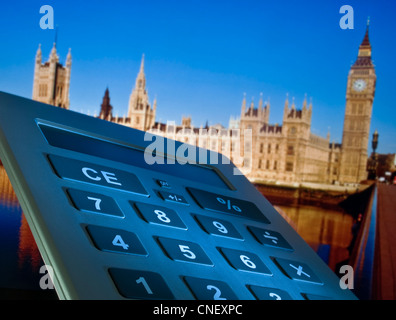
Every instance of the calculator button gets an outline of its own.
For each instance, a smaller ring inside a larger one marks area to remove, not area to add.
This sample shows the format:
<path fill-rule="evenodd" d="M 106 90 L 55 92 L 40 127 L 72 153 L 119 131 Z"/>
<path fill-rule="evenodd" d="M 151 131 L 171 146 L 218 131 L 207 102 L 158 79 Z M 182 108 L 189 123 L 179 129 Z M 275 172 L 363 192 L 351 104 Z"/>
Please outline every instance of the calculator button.
<path fill-rule="evenodd" d="M 129 172 L 123 171 L 90 163 L 63 157 L 52 155 L 48 155 L 49 160 L 57 174 L 60 178 L 93 184 L 130 192 L 146 196 L 149 195 L 135 175 Z"/>
<path fill-rule="evenodd" d="M 104 227 L 90 225 L 87 226 L 87 230 L 93 242 L 97 249 L 104 251 L 120 253 L 128 254 L 147 255 L 146 251 L 136 235 L 134 233 L 123 230 Z"/>
<path fill-rule="evenodd" d="M 208 233 L 214 235 L 222 236 L 232 238 L 239 239 L 243 239 L 241 235 L 240 234 L 230 222 L 220 219 L 204 216 L 200 215 L 196 215 L 195 217 L 203 229 Z"/>
<path fill-rule="evenodd" d="M 159 186 L 163 188 L 167 188 L 170 189 L 171 187 L 171 185 L 167 182 L 169 181 L 158 179 L 156 181 Z"/>
<path fill-rule="evenodd" d="M 209 258 L 198 244 L 192 242 L 181 240 L 172 239 L 166 238 L 157 238 L 160 244 L 168 256 L 172 259 L 176 261 L 189 262 L 196 263 L 200 264 L 213 265 L 213 264 Z"/>
<path fill-rule="evenodd" d="M 285 291 L 280 289 L 274 288 L 264 287 L 253 285 L 249 285 L 248 287 L 252 292 L 257 299 L 260 300 L 292 300 L 291 296 Z"/>
<path fill-rule="evenodd" d="M 158 191 L 159 194 L 163 200 L 170 202 L 176 203 L 187 204 L 188 206 L 188 203 L 185 198 L 181 195 L 169 192 L 163 191 Z"/>
<path fill-rule="evenodd" d="M 302 296 L 307 300 L 335 300 L 329 297 L 319 295 L 304 293 L 302 293 Z"/>
<path fill-rule="evenodd" d="M 134 203 L 134 204 L 138 211 L 146 221 L 150 223 L 157 224 L 185 229 L 187 229 L 185 225 L 178 215 L 174 210 L 160 206 L 143 203 Z"/>
<path fill-rule="evenodd" d="M 238 298 L 228 285 L 222 281 L 205 279 L 192 277 L 183 277 L 190 289 L 198 300 L 237 300 Z"/>
<path fill-rule="evenodd" d="M 272 273 L 256 254 L 244 251 L 223 248 L 219 248 L 222 253 L 231 266 L 238 270 L 245 271 L 260 273 L 268 275 L 272 275 Z"/>
<path fill-rule="evenodd" d="M 293 250 L 289 243 L 286 241 L 280 233 L 270 230 L 260 228 L 256 227 L 248 226 L 248 229 L 261 244 L 268 246 L 284 249 L 289 250 Z"/>
<path fill-rule="evenodd" d="M 233 198 L 226 196 L 192 188 L 186 188 L 190 193 L 198 204 L 204 209 L 214 211 L 231 214 L 235 216 L 244 217 L 257 220 L 261 222 L 269 224 L 269 221 L 253 203 L 243 200 Z"/>
<path fill-rule="evenodd" d="M 68 189 L 67 192 L 73 204 L 78 210 L 116 216 L 121 217 L 125 217 L 121 211 L 116 203 L 111 197 L 96 193 L 90 192 L 74 189 Z"/>
<path fill-rule="evenodd" d="M 284 259 L 279 258 L 275 258 L 275 262 L 286 275 L 290 278 L 294 280 L 310 282 L 319 284 L 323 283 L 307 265 L 303 263 L 295 261 Z"/>
<path fill-rule="evenodd" d="M 109 268 L 109 273 L 121 295 L 127 298 L 134 299 L 149 299 L 172 300 L 175 298 L 162 277 L 157 273 L 146 271 L 113 268 Z"/>

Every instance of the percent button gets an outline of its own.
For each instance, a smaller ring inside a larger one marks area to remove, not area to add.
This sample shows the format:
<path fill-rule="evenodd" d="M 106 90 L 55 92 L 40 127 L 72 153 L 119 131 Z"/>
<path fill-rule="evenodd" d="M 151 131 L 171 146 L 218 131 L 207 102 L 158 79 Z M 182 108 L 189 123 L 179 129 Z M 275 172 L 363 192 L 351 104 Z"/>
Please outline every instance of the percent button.
<path fill-rule="evenodd" d="M 204 209 L 219 212 L 231 214 L 235 216 L 244 217 L 251 219 L 257 220 L 261 222 L 269 224 L 269 221 L 257 207 L 254 203 L 247 201 L 205 191 L 193 188 L 187 188 L 187 189 L 197 203 Z"/>

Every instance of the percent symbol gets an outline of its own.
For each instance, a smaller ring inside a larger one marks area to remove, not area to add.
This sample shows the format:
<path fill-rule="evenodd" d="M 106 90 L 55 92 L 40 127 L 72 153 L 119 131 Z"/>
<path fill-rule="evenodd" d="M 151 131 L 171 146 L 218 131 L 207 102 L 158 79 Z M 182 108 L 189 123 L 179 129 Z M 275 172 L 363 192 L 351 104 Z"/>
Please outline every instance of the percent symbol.
<path fill-rule="evenodd" d="M 232 209 L 236 211 L 237 212 L 242 212 L 241 208 L 235 205 L 232 205 L 231 201 L 229 200 L 225 200 L 222 198 L 218 197 L 216 198 L 218 202 L 224 205 L 226 205 L 228 210 L 231 210 Z"/>

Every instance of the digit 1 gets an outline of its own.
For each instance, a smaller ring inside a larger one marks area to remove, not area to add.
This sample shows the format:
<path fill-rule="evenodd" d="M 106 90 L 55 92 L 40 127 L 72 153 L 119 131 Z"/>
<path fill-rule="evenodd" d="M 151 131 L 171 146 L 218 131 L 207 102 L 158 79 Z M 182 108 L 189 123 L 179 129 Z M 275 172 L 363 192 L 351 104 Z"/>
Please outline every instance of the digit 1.
<path fill-rule="evenodd" d="M 144 277 L 139 277 L 136 281 L 137 284 L 142 284 L 147 292 L 149 294 L 153 294 L 152 290 L 151 290 L 146 281 Z"/>

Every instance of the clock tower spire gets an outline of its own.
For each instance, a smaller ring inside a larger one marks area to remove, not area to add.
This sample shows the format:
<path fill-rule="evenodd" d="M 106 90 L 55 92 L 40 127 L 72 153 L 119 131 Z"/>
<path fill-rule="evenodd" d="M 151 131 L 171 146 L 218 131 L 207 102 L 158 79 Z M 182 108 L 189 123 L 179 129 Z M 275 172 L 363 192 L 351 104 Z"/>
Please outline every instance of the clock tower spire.
<path fill-rule="evenodd" d="M 346 95 L 346 103 L 344 121 L 342 144 L 342 151 L 340 167 L 339 171 L 340 175 L 339 179 L 341 183 L 358 183 L 363 180 L 367 179 L 367 172 L 366 168 L 367 160 L 367 153 L 369 138 L 370 125 L 372 114 L 372 110 L 376 84 L 376 77 L 374 65 L 371 58 L 371 46 L 369 38 L 369 21 L 368 19 L 365 35 L 359 49 L 357 59 L 350 69 L 348 77 Z"/>

